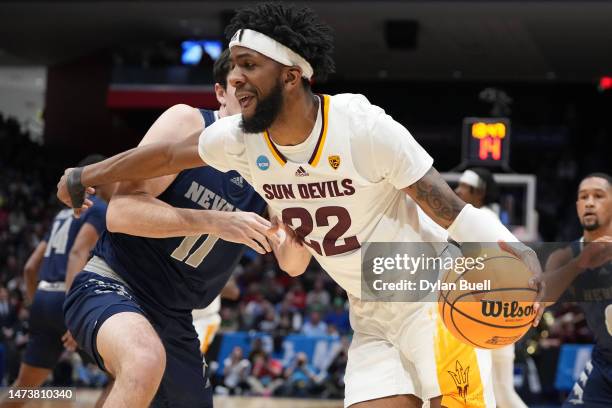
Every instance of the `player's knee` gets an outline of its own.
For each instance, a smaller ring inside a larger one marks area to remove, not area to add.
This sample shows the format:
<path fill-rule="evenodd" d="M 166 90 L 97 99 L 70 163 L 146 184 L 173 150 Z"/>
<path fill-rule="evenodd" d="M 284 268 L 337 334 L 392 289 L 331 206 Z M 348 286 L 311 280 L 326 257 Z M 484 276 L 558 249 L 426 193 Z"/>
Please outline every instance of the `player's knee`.
<path fill-rule="evenodd" d="M 166 363 L 166 355 L 165 350 L 159 338 L 151 336 L 141 338 L 127 354 L 128 358 L 123 359 L 117 377 L 118 382 L 125 379 L 137 387 L 143 387 L 147 388 L 153 385 L 156 387 L 162 378 Z"/>

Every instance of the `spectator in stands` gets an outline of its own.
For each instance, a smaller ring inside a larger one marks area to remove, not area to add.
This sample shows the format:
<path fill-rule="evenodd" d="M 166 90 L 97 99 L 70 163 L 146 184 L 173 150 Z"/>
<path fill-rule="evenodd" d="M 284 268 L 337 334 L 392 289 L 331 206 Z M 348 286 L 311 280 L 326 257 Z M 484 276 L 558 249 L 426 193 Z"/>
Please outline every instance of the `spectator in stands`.
<path fill-rule="evenodd" d="M 335 350 L 336 353 L 327 369 L 327 376 L 323 384 L 324 388 L 322 395 L 323 398 L 342 398 L 344 395 L 344 378 L 348 356 L 348 349 L 351 342 L 345 337 L 344 337 L 339 348 Z"/>
<path fill-rule="evenodd" d="M 293 306 L 300 310 L 304 310 L 306 305 L 306 294 L 301 283 L 297 280 L 293 285 L 289 293 Z"/>
<path fill-rule="evenodd" d="M 326 335 L 327 329 L 327 324 L 321 320 L 320 312 L 313 311 L 310 315 L 310 319 L 303 325 L 302 329 L 302 333 L 307 336 L 322 336 Z"/>
<path fill-rule="evenodd" d="M 277 306 L 277 312 L 279 317 L 276 335 L 281 336 L 285 336 L 291 333 L 298 332 L 301 330 L 302 324 L 302 316 L 292 304 L 291 299 L 285 297 L 285 300 Z"/>
<path fill-rule="evenodd" d="M 0 289 L 0 326 L 3 330 L 5 329 L 10 329 L 14 323 L 17 317 L 16 311 L 10 302 L 9 293 L 6 287 L 2 286 Z"/>
<path fill-rule="evenodd" d="M 327 326 L 326 335 L 335 338 L 340 338 L 340 334 L 337 328 L 332 324 L 327 324 Z"/>
<path fill-rule="evenodd" d="M 275 359 L 271 358 L 269 354 L 265 353 L 258 353 L 254 358 L 251 372 L 247 380 L 253 394 L 260 396 L 271 396 L 284 382 L 281 377 L 283 369 L 281 362 Z"/>
<path fill-rule="evenodd" d="M 340 334 L 345 334 L 351 331 L 348 311 L 345 306 L 345 301 L 339 297 L 335 297 L 333 304 L 333 308 L 325 317 L 325 322 L 329 325 L 334 325 L 338 330 Z"/>
<path fill-rule="evenodd" d="M 306 304 L 309 311 L 316 310 L 322 311 L 327 309 L 330 303 L 330 297 L 329 293 L 325 290 L 323 278 L 319 276 L 315 281 L 313 290 L 309 292 L 306 298 Z"/>
<path fill-rule="evenodd" d="M 313 395 L 317 387 L 321 382 L 321 380 L 315 371 L 313 367 L 309 364 L 307 355 L 301 352 L 296 355 L 294 362 L 285 371 L 284 375 L 286 382 L 284 383 L 282 393 L 287 396 L 300 397 L 308 397 Z"/>
<path fill-rule="evenodd" d="M 243 351 L 241 347 L 235 346 L 230 355 L 225 359 L 223 373 L 224 377 L 223 384 L 225 388 L 230 395 L 241 395 L 245 389 L 248 389 L 248 385 L 246 381 L 249 371 L 251 365 L 247 359 L 243 358 Z"/>
<path fill-rule="evenodd" d="M 273 333 L 276 329 L 278 325 L 278 320 L 274 309 L 270 304 L 266 305 L 266 309 L 265 313 L 263 317 L 260 321 L 257 326 L 258 330 L 264 332 L 269 333 Z"/>

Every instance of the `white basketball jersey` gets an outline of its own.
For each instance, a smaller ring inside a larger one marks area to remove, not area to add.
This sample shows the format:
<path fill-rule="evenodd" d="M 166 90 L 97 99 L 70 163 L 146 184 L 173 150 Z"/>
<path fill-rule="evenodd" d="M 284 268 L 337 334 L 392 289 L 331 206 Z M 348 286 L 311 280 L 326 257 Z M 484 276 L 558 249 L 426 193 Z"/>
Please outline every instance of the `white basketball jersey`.
<path fill-rule="evenodd" d="M 406 137 L 398 144 L 406 150 L 405 162 L 397 165 L 403 169 L 394 179 L 384 178 L 374 180 L 359 173 L 357 160 L 367 160 L 371 157 L 378 157 L 383 166 L 397 158 L 392 156 L 387 158 L 376 153 L 369 155 L 360 153 L 358 158 L 354 157 L 356 138 L 372 137 L 374 151 L 378 137 L 397 137 L 392 134 L 368 135 L 363 132 L 376 132 L 377 127 L 355 126 L 356 121 L 368 121 L 367 117 L 356 117 L 355 105 L 363 104 L 366 114 L 370 108 L 392 121 L 381 109 L 369 104 L 362 95 L 326 95 L 321 98 L 322 127 L 316 146 L 308 161 L 293 162 L 284 157 L 266 133 L 256 134 L 232 133 L 233 140 L 225 142 L 226 162 L 220 162 L 218 154 L 214 154 L 214 135 L 205 132 L 200 139 L 200 153 L 205 162 L 223 170 L 237 169 L 266 201 L 274 213 L 303 237 L 307 248 L 334 280 L 349 293 L 356 297 L 361 298 L 361 245 L 366 242 L 441 241 L 446 240 L 446 231 L 424 214 L 406 193 L 398 189 L 410 185 L 422 177 L 431 167 L 433 160 L 416 142 L 405 129 L 395 122 L 406 133 L 398 137 Z"/>

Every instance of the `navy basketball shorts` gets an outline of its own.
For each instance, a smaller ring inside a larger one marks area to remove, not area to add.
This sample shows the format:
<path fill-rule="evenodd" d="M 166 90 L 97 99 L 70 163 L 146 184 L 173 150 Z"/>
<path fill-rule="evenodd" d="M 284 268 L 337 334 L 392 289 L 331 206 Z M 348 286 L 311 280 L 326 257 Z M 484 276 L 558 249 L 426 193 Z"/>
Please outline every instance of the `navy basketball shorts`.
<path fill-rule="evenodd" d="M 612 407 L 612 362 L 607 361 L 595 348 L 590 360 L 574 385 L 570 394 L 562 406 L 562 408 L 574 408 L 578 407 L 585 408 L 601 408 Z"/>
<path fill-rule="evenodd" d="M 66 298 L 64 305 L 64 312 L 66 323 L 76 341 L 97 363 L 104 370 L 104 361 L 97 351 L 96 342 L 97 332 L 107 319 L 116 314 L 124 312 L 134 312 L 142 315 L 149 321 L 161 339 L 166 352 L 166 367 L 160 386 L 151 406 L 156 407 L 188 408 L 212 407 L 212 390 L 206 377 L 206 367 L 200 352 L 198 339 L 192 324 L 191 313 L 168 316 L 155 308 L 139 301 L 130 288 L 117 280 L 86 271 L 82 271 L 77 276 Z"/>
<path fill-rule="evenodd" d="M 64 349 L 61 337 L 65 334 L 66 330 L 62 308 L 65 297 L 65 291 L 53 291 L 37 290 L 30 308 L 30 316 L 29 320 L 30 334 L 28 343 L 23 358 L 23 362 L 31 366 L 49 369 L 53 369 L 58 361 Z"/>

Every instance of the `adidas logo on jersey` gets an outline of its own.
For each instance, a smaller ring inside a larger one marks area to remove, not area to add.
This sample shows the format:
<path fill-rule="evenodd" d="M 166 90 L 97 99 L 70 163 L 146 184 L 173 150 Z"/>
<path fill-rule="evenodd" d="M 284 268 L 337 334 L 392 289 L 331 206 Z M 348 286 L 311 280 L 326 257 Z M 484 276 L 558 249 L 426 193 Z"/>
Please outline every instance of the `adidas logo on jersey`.
<path fill-rule="evenodd" d="M 295 173 L 296 176 L 300 177 L 309 176 L 309 173 L 301 166 L 299 166 Z"/>
<path fill-rule="evenodd" d="M 243 177 L 239 176 L 238 176 L 230 179 L 231 182 L 241 188 L 244 187 Z"/>

